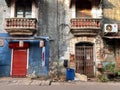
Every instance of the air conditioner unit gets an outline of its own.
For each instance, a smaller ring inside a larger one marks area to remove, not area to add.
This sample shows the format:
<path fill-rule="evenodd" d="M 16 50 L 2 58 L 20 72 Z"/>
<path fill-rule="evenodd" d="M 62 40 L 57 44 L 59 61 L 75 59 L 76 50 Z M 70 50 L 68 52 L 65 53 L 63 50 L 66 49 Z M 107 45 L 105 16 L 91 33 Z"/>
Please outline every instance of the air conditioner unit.
<path fill-rule="evenodd" d="M 114 32 L 118 32 L 118 24 L 104 24 L 104 32 L 109 32 L 107 33 L 111 32 L 110 33 Z"/>

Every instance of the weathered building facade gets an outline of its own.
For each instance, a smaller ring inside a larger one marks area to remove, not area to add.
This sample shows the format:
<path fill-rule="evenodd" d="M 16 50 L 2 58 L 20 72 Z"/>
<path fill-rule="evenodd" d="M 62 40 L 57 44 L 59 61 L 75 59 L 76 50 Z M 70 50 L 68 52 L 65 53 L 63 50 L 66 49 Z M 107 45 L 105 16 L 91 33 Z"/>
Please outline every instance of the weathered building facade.
<path fill-rule="evenodd" d="M 116 67 L 120 68 L 119 67 L 119 58 L 120 60 L 119 53 L 119 18 L 120 20 L 119 13 L 119 0 L 0 0 L 0 7 L 1 7 L 0 11 L 1 15 L 0 20 L 0 32 L 3 33 L 7 33 L 12 36 L 12 40 L 13 40 L 17 39 L 19 42 L 21 37 L 27 41 L 33 36 L 35 38 L 31 38 L 39 41 L 36 42 L 39 42 L 40 36 L 45 36 L 49 37 L 50 43 L 50 54 L 49 61 L 48 63 L 48 58 L 46 64 L 49 69 L 44 69 L 43 71 L 55 71 L 53 72 L 59 71 L 59 66 L 62 66 L 64 60 L 68 60 L 69 61 L 69 65 L 67 65 L 71 68 L 74 68 L 77 73 L 81 73 L 87 75 L 88 77 L 92 77 L 97 75 L 97 70 L 102 63 L 103 65 L 105 61 L 106 62 L 112 61 L 116 62 Z M 33 60 L 35 65 L 31 64 L 31 66 L 32 67 L 36 66 L 34 59 L 34 57 L 38 57 L 38 55 L 34 55 L 30 57 L 30 60 L 32 64 L 32 60 Z M 9 57 L 5 58 L 10 62 L 12 62 L 7 58 L 11 58 L 11 53 L 8 53 Z M 114 28 L 113 31 L 107 29 L 107 26 Z M 11 51 L 10 47 L 6 53 Z M 36 62 L 37 61 L 41 60 L 38 58 L 36 58 Z M 38 67 L 34 67 L 37 68 L 41 68 L 38 64 Z M 38 63 L 42 66 L 42 62 Z M 38 50 L 38 54 L 41 53 Z M 10 72 L 11 71 L 9 67 L 8 67 Z M 13 44 L 12 42 L 12 46 L 14 46 Z M 38 73 L 42 73 L 42 71 L 41 72 Z M 38 43 L 37 46 L 38 48 Z M 42 47 L 40 50 L 41 51 Z"/>
<path fill-rule="evenodd" d="M 101 61 L 100 52 L 99 52 L 100 50 L 103 46 L 102 38 L 100 34 L 101 34 L 102 30 L 101 28 L 102 12 L 102 4 L 101 0 L 86 0 L 82 1 L 78 0 L 71 0 L 70 5 L 70 9 L 72 9 L 72 16 L 70 20 L 71 24 L 71 28 L 70 32 L 72 33 L 73 37 L 70 41 L 70 51 L 71 57 L 75 57 L 73 58 L 71 58 L 70 62 L 71 66 L 75 68 L 76 72 L 79 73 L 87 75 L 88 77 L 92 77 L 95 76 L 97 68 L 97 65 L 102 62 L 99 61 Z"/>
<path fill-rule="evenodd" d="M 118 5 L 119 0 L 86 0 L 82 1 L 78 0 L 71 0 L 70 7 L 70 8 L 72 11 L 72 16 L 70 21 L 71 23 L 71 32 L 74 36 L 73 37 L 70 41 L 70 54 L 72 58 L 70 58 L 71 66 L 74 67 L 77 73 L 81 73 L 86 75 L 89 77 L 98 75 L 97 74 L 98 68 L 101 68 L 101 66 L 106 64 L 108 62 L 115 62 L 116 64 L 116 68 L 120 69 L 119 68 L 119 7 L 117 7 Z"/>
<path fill-rule="evenodd" d="M 114 28 L 113 26 L 112 26 L 114 29 L 113 32 L 109 33 L 111 32 L 104 32 L 103 35 L 105 43 L 104 45 L 105 51 L 104 49 L 105 53 L 105 56 L 108 56 L 108 54 L 110 58 L 108 59 L 111 60 L 111 59 L 114 60 L 116 62 L 116 66 L 119 70 L 120 68 L 120 59 L 119 52 L 120 46 L 119 48 L 119 43 L 120 37 L 119 39 L 120 35 L 119 37 L 120 33 L 119 35 L 120 31 L 119 33 L 120 27 L 119 28 L 120 24 L 120 16 L 119 18 L 120 12 L 119 13 L 120 8 L 118 7 L 119 5 L 119 0 L 110 0 L 106 1 L 104 0 L 103 9 L 103 13 L 104 11 L 103 16 L 104 14 L 103 21 L 104 19 L 103 24 L 110 24 L 118 26 Z M 108 30 L 110 30 L 109 28 Z M 107 48 L 107 52 L 106 50 Z M 104 29 L 105 31 L 105 28 Z"/>
<path fill-rule="evenodd" d="M 38 4 L 37 6 L 38 1 L 36 0 L 1 0 L 0 3 L 1 1 L 0 7 L 1 5 L 1 22 L 3 27 L 1 27 L 0 40 L 1 43 L 0 48 L 1 59 L 0 62 L 0 76 L 4 76 L 21 77 L 27 77 L 25 76 L 31 77 L 42 76 L 46 76 L 48 75 L 49 67 L 49 37 L 45 36 L 36 35 L 37 31 L 38 13 Z"/>

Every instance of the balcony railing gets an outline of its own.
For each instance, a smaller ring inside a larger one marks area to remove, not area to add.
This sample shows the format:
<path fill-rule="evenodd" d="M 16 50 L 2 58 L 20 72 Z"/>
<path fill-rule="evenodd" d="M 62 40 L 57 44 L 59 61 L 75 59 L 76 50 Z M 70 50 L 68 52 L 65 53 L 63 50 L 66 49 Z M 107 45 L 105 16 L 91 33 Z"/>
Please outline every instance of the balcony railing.
<path fill-rule="evenodd" d="M 101 28 L 100 25 L 100 20 L 102 19 L 85 18 L 74 18 L 72 19 L 71 20 L 71 32 L 75 35 L 96 35 L 100 28 Z"/>
<path fill-rule="evenodd" d="M 87 28 L 92 29 L 100 29 L 100 21 L 101 19 L 85 18 L 73 18 L 75 19 L 71 19 L 71 28 L 85 29 L 89 29 Z"/>
<path fill-rule="evenodd" d="M 26 35 L 24 34 L 28 35 L 32 35 L 35 31 L 36 33 L 37 28 L 36 30 L 36 25 L 37 21 L 36 18 L 6 18 L 6 27 L 5 28 L 8 33 L 12 35 Z"/>

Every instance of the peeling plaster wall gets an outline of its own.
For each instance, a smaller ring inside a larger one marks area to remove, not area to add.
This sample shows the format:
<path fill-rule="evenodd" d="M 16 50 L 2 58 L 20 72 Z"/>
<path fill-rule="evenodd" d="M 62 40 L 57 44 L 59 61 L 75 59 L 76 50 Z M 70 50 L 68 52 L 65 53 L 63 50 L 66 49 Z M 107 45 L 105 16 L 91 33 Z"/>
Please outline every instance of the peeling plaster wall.
<path fill-rule="evenodd" d="M 50 58 L 52 61 L 60 59 L 70 59 L 68 58 L 69 52 L 69 41 L 71 37 L 70 30 L 70 20 L 72 11 L 73 10 L 69 9 L 69 5 L 70 1 L 68 0 L 39 0 L 38 7 L 39 12 L 38 15 L 39 19 L 38 17 L 38 31 L 37 35 L 49 36 L 50 38 Z"/>
<path fill-rule="evenodd" d="M 104 27 L 104 24 L 110 24 L 108 23 L 116 24 L 120 24 L 120 2 L 119 4 L 120 0 L 103 0 L 103 14 L 104 18 L 103 16 L 102 26 Z M 120 61 L 119 48 L 120 50 L 119 43 L 119 38 L 117 39 L 104 39 L 104 51 L 103 49 L 104 53 L 104 58 L 106 59 L 103 59 L 107 62 L 111 61 L 116 62 L 117 69 L 118 67 L 120 70 Z M 120 28 L 118 25 L 118 32 L 116 33 L 114 33 L 110 35 L 108 34 L 108 36 L 114 36 L 112 37 L 117 36 L 119 37 L 120 33 L 119 28 L 120 30 Z M 107 37 L 107 34 L 105 34 L 106 35 Z M 104 31 L 104 28 L 103 29 Z"/>
<path fill-rule="evenodd" d="M 120 2 L 119 4 L 120 0 L 103 0 L 103 12 L 104 18 L 104 22 L 109 23 L 115 23 L 116 21 L 120 21 Z"/>
<path fill-rule="evenodd" d="M 7 5 L 5 1 L 6 0 L 0 0 L 0 33 L 5 33 L 7 31 L 4 30 L 5 22 L 5 18 L 9 17 L 10 15 L 10 9 Z"/>
<path fill-rule="evenodd" d="M 7 76 L 7 77 L 10 76 L 11 61 L 11 49 L 9 49 L 8 44 L 8 40 L 4 40 L 4 46 L 2 47 L 0 47 L 0 76 L 4 76 L 2 77 Z M 5 22 L 5 18 L 10 16 L 10 9 L 7 5 L 5 1 L 6 0 L 0 0 L 0 34 L 2 37 L 1 33 L 6 33 L 5 29 L 4 31 Z"/>
<path fill-rule="evenodd" d="M 107 53 L 104 56 L 104 50 L 103 50 L 105 46 L 104 45 L 105 41 L 103 39 L 100 32 L 97 36 L 93 38 L 91 37 L 80 37 L 75 38 L 70 32 L 70 19 L 76 17 L 75 14 L 75 8 L 74 4 L 71 8 L 69 6 L 70 0 L 38 0 L 38 30 L 37 35 L 40 36 L 46 36 L 50 37 L 50 64 L 51 62 L 53 63 L 49 65 L 52 67 L 54 61 L 61 62 L 63 62 L 64 59 L 72 60 L 74 59 L 75 49 L 75 44 L 79 42 L 84 42 L 82 41 L 94 43 L 94 48 L 96 56 L 95 57 L 95 61 L 97 62 L 104 61 L 106 58 Z M 120 17 L 119 19 L 120 13 L 119 14 L 120 9 L 119 5 L 120 0 L 103 0 L 103 13 L 102 28 L 104 23 L 114 23 L 118 22 L 119 24 Z M 10 15 L 10 7 L 7 7 L 5 2 L 4 0 L 0 0 L 0 7 L 2 7 L 0 10 L 1 15 L 0 18 L 1 22 L 0 26 L 1 26 L 0 30 L 1 32 L 5 32 L 4 27 L 5 17 L 9 17 Z M 102 29 L 104 30 L 103 27 Z M 112 55 L 114 56 L 113 53 Z"/>

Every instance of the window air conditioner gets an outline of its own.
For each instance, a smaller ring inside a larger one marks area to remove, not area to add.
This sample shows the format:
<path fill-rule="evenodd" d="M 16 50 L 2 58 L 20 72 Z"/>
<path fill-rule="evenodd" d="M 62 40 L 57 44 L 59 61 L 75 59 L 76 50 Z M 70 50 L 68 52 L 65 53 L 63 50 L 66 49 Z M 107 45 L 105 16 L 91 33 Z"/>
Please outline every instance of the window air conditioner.
<path fill-rule="evenodd" d="M 107 33 L 111 32 L 110 33 L 114 32 L 118 32 L 118 24 L 104 24 L 104 32 L 109 32 Z"/>

